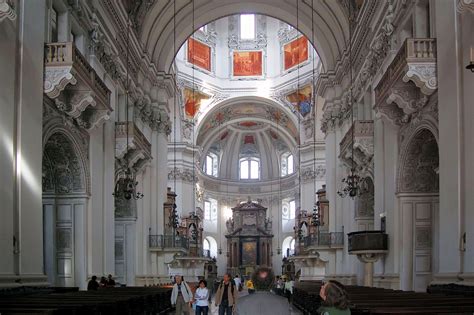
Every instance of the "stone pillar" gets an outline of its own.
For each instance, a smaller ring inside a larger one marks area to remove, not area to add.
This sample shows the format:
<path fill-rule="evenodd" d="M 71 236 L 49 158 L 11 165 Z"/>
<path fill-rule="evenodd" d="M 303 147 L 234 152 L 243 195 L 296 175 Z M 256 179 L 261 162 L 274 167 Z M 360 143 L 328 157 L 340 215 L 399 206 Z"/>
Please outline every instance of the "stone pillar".
<path fill-rule="evenodd" d="M 460 34 L 461 30 L 458 26 L 458 14 L 456 14 L 456 1 L 434 0 L 435 14 L 434 19 L 436 24 L 437 52 L 438 103 L 439 113 L 439 192 L 440 196 L 439 217 L 440 226 L 439 237 L 439 265 L 438 276 L 451 281 L 456 281 L 456 276 L 460 272 L 461 260 L 461 254 L 459 248 L 460 239 L 462 235 L 462 225 L 464 224 L 462 216 L 465 210 L 463 202 L 465 200 L 464 173 L 467 175 L 462 156 L 464 149 L 471 146 L 463 143 L 464 138 L 461 120 L 463 116 L 463 106 L 460 86 L 462 85 L 462 75 L 465 71 L 464 66 L 468 60 L 459 55 L 460 51 L 459 46 L 461 42 Z M 472 106 L 472 101 L 465 105 Z M 472 78 L 469 90 L 472 89 Z M 472 76 L 472 72 L 465 74 Z"/>
<path fill-rule="evenodd" d="M 377 253 L 373 252 L 369 252 L 357 254 L 357 258 L 362 262 L 364 263 L 364 286 L 371 287 L 373 287 L 374 264 L 383 254 L 381 253 Z"/>
<path fill-rule="evenodd" d="M 45 37 L 46 1 L 40 0 L 31 3 L 27 1 L 17 1 L 14 9 L 3 1 L 0 11 L 0 49 L 1 53 L 0 68 L 5 75 L 0 77 L 0 94 L 2 98 L 0 105 L 0 132 L 2 136 L 0 142 L 0 177 L 3 181 L 0 197 L 0 250 L 2 254 L 0 261 L 0 286 L 10 286 L 46 284 L 43 265 L 43 219 L 41 198 L 42 192 L 42 141 L 43 57 Z"/>

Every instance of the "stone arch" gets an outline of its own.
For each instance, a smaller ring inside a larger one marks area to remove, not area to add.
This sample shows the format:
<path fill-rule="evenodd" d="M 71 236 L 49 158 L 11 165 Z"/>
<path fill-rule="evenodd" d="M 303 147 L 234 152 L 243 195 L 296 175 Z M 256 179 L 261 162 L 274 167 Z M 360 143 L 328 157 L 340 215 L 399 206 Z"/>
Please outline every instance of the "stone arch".
<path fill-rule="evenodd" d="M 65 133 L 61 131 L 54 131 L 48 138 L 44 144 L 43 153 L 43 193 L 59 194 L 80 193 L 87 193 L 86 167 L 72 139 Z"/>
<path fill-rule="evenodd" d="M 439 177 L 438 173 L 439 161 L 439 151 L 437 138 L 433 132 L 429 129 L 422 126 L 414 131 L 411 137 L 408 137 L 402 146 L 399 171 L 398 174 L 397 187 L 398 193 L 437 193 L 439 190 Z"/>
<path fill-rule="evenodd" d="M 51 284 L 59 286 L 78 286 L 85 289 L 87 278 L 86 267 L 84 259 L 86 244 L 86 221 L 90 186 L 88 161 L 87 157 L 88 143 L 88 136 L 68 124 L 60 123 L 58 116 L 51 119 L 46 119 L 43 128 L 43 185 L 42 189 L 43 219 L 43 232 L 45 271 Z"/>
<path fill-rule="evenodd" d="M 397 177 L 397 193 L 401 222 L 401 241 L 404 245 L 401 250 L 400 288 L 406 290 L 423 291 L 432 280 L 436 269 L 436 262 L 434 258 L 438 249 L 437 233 L 439 221 L 439 177 L 438 173 L 439 161 L 439 153 L 436 126 L 427 120 L 402 132 L 399 165 Z"/>
<path fill-rule="evenodd" d="M 226 0 L 218 3 L 211 1 L 204 2 L 194 7 L 192 1 L 176 6 L 176 21 L 172 20 L 174 12 L 173 2 L 164 3 L 159 2 L 150 8 L 144 19 L 140 29 L 140 40 L 150 54 L 152 60 L 158 71 L 168 72 L 177 51 L 190 35 L 194 32 L 193 27 L 196 29 L 213 21 L 227 16 L 246 12 L 250 12 L 273 17 L 298 28 L 312 43 L 321 58 L 325 70 L 334 70 L 344 51 L 349 31 L 347 11 L 339 1 L 314 1 L 314 41 L 312 36 L 311 2 L 299 1 L 299 11 L 297 15 L 295 3 L 282 0 L 262 1 L 248 1 Z M 194 23 L 189 23 L 194 19 Z"/>

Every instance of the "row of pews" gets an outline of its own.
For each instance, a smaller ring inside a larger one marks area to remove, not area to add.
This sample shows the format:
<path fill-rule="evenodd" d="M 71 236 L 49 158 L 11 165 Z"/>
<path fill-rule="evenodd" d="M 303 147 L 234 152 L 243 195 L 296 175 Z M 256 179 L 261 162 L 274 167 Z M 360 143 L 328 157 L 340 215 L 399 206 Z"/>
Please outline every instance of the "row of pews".
<path fill-rule="evenodd" d="M 355 315 L 364 314 L 375 314 L 379 315 L 398 314 L 454 314 L 465 315 L 474 313 L 474 300 L 470 294 L 464 296 L 462 291 L 455 295 L 449 295 L 444 291 L 439 288 L 430 292 L 434 293 L 425 293 L 378 288 L 355 286 L 346 286 L 350 301 L 351 314 Z M 319 294 L 321 282 L 300 282 L 294 287 L 293 304 L 297 307 L 305 314 L 316 314 L 321 302 Z"/>
<path fill-rule="evenodd" d="M 106 288 L 95 291 L 80 291 L 76 288 L 23 288 L 19 290 L 7 291 L 0 292 L 0 314 L 68 314 L 72 315 L 81 314 L 167 314 L 171 308 L 170 300 L 171 292 L 171 287 L 118 287 L 114 288 Z"/>

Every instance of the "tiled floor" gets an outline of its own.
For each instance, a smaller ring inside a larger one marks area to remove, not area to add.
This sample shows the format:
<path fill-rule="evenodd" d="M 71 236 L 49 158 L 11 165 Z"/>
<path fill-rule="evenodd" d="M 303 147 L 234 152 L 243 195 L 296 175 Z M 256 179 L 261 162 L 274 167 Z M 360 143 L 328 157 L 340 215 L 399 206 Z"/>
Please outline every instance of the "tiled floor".
<path fill-rule="evenodd" d="M 208 315 L 218 315 L 218 307 L 215 306 L 213 302 L 211 306 L 210 304 L 210 307 Z M 294 307 L 292 305 L 291 313 L 289 314 L 294 315 L 298 315 L 302 314 L 301 312 Z M 239 292 L 239 297 L 242 297 L 248 294 L 245 290 L 241 292 Z M 170 313 L 170 315 L 175 315 L 174 311 L 173 313 Z M 194 313 L 192 313 L 188 315 L 194 315 Z"/>

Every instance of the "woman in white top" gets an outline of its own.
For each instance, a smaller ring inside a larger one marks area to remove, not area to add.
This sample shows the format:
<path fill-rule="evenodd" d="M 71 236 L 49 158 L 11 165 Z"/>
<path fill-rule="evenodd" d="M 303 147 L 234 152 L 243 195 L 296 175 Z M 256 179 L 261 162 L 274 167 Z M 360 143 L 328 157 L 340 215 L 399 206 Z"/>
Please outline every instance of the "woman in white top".
<path fill-rule="evenodd" d="M 209 308 L 208 303 L 209 295 L 209 291 L 207 288 L 207 282 L 204 280 L 199 280 L 199 285 L 194 294 L 194 302 L 196 303 L 196 307 L 195 314 L 198 315 L 208 315 Z"/>

